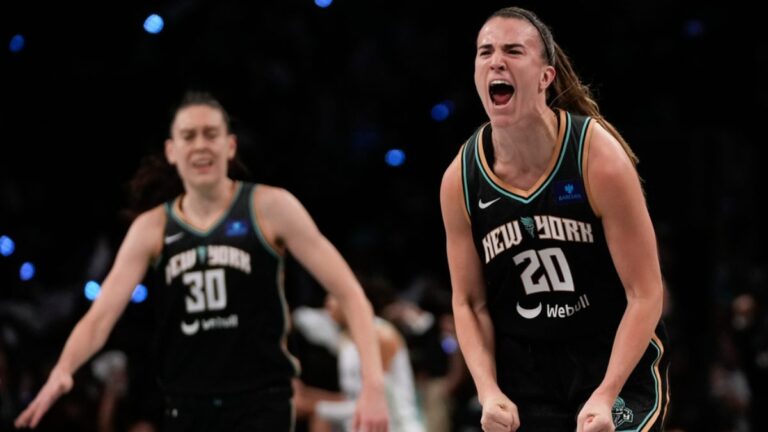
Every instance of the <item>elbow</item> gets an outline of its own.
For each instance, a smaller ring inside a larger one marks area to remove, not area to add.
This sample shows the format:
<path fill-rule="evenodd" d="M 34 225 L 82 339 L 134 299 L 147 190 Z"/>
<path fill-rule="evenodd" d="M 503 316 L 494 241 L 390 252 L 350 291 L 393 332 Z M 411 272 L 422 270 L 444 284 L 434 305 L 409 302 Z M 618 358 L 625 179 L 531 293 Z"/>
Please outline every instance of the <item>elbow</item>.
<path fill-rule="evenodd" d="M 628 308 L 641 310 L 643 315 L 647 316 L 649 319 L 653 319 L 657 321 L 661 318 L 663 308 L 664 294 L 662 283 L 657 283 L 652 288 L 629 290 L 627 298 Z"/>
<path fill-rule="evenodd" d="M 485 302 L 474 299 L 468 296 L 463 296 L 454 294 L 452 298 L 452 305 L 454 314 L 470 313 L 474 315 L 479 315 L 486 311 L 486 307 Z"/>

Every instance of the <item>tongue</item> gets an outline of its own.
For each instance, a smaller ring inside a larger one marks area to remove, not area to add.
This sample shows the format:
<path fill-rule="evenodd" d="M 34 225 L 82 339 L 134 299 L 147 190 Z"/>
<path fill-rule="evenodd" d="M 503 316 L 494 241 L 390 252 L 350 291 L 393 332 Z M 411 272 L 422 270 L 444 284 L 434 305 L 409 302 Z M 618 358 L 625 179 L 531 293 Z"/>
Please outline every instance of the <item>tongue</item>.
<path fill-rule="evenodd" d="M 495 93 L 491 96 L 494 104 L 497 105 L 505 105 L 511 99 L 512 95 L 512 93 L 508 93 L 504 92 L 505 93 Z"/>

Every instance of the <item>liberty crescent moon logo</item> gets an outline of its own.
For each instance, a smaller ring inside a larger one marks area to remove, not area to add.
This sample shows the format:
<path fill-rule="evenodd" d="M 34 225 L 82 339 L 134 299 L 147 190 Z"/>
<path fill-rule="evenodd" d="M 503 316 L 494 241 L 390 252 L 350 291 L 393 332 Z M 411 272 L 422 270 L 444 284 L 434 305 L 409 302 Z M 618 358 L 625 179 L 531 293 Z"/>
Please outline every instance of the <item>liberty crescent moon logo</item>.
<path fill-rule="evenodd" d="M 198 332 L 200 325 L 200 321 L 196 320 L 190 324 L 185 323 L 187 322 L 182 321 L 181 324 L 181 330 L 185 335 L 190 336 L 195 334 Z"/>
<path fill-rule="evenodd" d="M 536 317 L 541 313 L 542 307 L 541 303 L 537 304 L 539 305 L 534 308 L 530 309 L 523 308 L 518 301 L 516 308 L 518 313 L 524 318 L 528 319 L 532 319 Z"/>

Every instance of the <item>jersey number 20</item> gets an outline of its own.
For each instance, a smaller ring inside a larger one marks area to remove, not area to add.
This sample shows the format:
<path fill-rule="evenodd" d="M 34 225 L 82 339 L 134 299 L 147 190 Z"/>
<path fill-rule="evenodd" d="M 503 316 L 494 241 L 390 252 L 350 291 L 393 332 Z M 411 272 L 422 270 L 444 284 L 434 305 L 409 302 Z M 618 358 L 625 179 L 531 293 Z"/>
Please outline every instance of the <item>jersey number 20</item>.
<path fill-rule="evenodd" d="M 575 291 L 571 272 L 564 254 L 560 248 L 548 248 L 540 250 L 527 250 L 520 253 L 513 257 L 515 264 L 519 265 L 527 261 L 527 265 L 521 274 L 523 286 L 527 295 L 541 292 L 558 291 Z M 538 280 L 534 280 L 534 275 L 543 264 L 545 274 L 538 277 Z"/>

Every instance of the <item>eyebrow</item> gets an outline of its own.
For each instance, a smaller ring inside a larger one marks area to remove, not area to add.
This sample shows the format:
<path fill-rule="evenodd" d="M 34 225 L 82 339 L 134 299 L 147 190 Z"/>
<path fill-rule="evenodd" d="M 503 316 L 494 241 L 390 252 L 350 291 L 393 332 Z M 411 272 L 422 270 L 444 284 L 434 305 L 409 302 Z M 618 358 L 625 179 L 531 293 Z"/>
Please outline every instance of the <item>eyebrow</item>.
<path fill-rule="evenodd" d="M 519 43 L 512 43 L 508 44 L 504 44 L 501 48 L 505 50 L 521 48 L 525 48 L 523 44 Z M 484 44 L 479 46 L 478 46 L 477 50 L 488 49 L 494 48 L 492 44 Z"/>
<path fill-rule="evenodd" d="M 202 131 L 204 132 L 213 131 L 211 130 L 216 131 L 220 129 L 220 126 L 214 125 L 205 125 L 203 126 L 202 127 Z M 189 127 L 187 128 L 183 128 L 179 129 L 179 133 L 192 133 L 197 131 L 199 127 Z"/>

